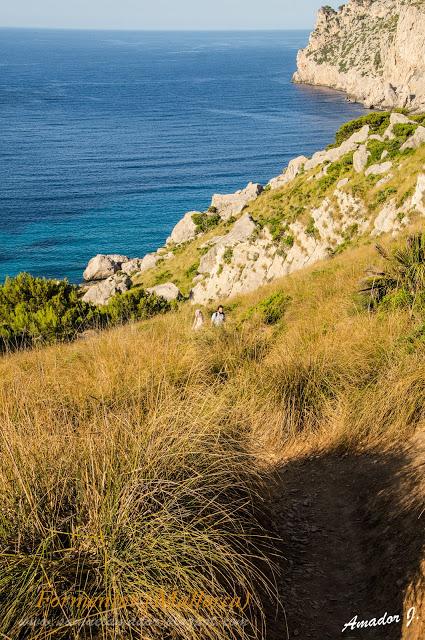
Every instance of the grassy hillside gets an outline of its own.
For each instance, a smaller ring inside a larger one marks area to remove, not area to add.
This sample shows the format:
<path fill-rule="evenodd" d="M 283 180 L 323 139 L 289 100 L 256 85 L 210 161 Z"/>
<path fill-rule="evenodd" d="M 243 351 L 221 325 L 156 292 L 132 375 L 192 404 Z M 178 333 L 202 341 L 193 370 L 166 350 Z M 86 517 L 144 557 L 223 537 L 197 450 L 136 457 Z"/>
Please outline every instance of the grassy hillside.
<path fill-rule="evenodd" d="M 89 339 L 5 356 L 0 361 L 0 551 L 0 632 L 7 638 L 206 638 L 261 638 L 273 604 L 280 555 L 273 551 L 282 539 L 273 523 L 272 492 L 276 468 L 285 460 L 311 459 L 330 451 L 343 455 L 365 455 L 401 448 L 425 427 L 425 317 L 424 308 L 390 300 L 371 313 L 357 295 L 367 266 L 385 264 L 372 245 L 364 245 L 227 304 L 228 323 L 223 331 L 191 332 L 192 308 L 185 306 L 169 314 L 103 332 Z M 404 522 L 412 522 L 404 513 L 417 513 L 423 499 L 415 483 L 391 509 Z M 418 529 L 394 530 L 394 545 L 418 545 Z M 388 540 L 388 519 L 374 524 L 372 545 Z M 419 587 L 419 563 L 402 588 Z M 38 622 L 30 628 L 28 620 L 50 619 L 49 631 Z M 100 620 L 100 627 L 90 627 L 89 620 Z M 147 625 L 141 637 L 138 621 Z M 422 591 L 410 597 L 421 602 Z M 286 522 L 284 502 L 280 518 Z M 422 621 L 414 627 L 425 632 Z"/>

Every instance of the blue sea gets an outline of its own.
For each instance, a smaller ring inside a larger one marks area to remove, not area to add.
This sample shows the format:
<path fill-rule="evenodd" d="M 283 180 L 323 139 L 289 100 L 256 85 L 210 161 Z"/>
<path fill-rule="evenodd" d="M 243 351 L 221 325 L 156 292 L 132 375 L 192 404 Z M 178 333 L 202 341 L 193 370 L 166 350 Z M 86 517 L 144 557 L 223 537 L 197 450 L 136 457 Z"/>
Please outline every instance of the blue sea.
<path fill-rule="evenodd" d="M 229 193 L 245 186 L 249 180 L 264 183 L 279 173 L 291 158 L 302 153 L 308 155 L 330 143 L 339 124 L 364 113 L 362 106 L 348 103 L 340 92 L 290 84 L 298 49 L 307 43 L 308 32 L 108 32 L 0 29 L 0 281 L 23 270 L 39 275 L 80 281 L 85 263 L 96 253 L 123 253 L 138 258 L 162 245 L 173 226 L 187 210 L 205 210 L 214 192 Z"/>

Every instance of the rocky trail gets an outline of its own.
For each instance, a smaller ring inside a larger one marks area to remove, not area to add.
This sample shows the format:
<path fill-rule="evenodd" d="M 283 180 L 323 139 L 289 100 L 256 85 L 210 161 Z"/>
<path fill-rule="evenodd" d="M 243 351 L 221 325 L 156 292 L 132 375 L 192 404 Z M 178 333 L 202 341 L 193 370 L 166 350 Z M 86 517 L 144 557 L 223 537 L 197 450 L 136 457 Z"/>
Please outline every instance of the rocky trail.
<path fill-rule="evenodd" d="M 419 579 L 423 548 L 424 521 L 420 519 L 421 497 L 418 481 L 421 468 L 423 480 L 423 460 L 413 466 L 404 454 L 380 456 L 343 455 L 334 453 L 285 463 L 278 473 L 278 480 L 273 506 L 275 516 L 274 527 L 281 541 L 281 582 L 279 586 L 281 610 L 269 622 L 269 640 L 301 639 L 334 640 L 341 638 L 356 640 L 371 638 L 382 640 L 418 639 L 425 636 L 424 620 L 415 601 L 415 618 L 406 631 L 405 594 L 409 584 Z M 400 621 L 377 627 L 355 629 L 343 627 L 357 615 L 357 620 L 379 620 L 386 612 L 388 616 L 400 615 Z M 401 498 L 406 491 L 412 499 L 406 501 Z M 423 582 L 418 592 L 423 593 Z"/>

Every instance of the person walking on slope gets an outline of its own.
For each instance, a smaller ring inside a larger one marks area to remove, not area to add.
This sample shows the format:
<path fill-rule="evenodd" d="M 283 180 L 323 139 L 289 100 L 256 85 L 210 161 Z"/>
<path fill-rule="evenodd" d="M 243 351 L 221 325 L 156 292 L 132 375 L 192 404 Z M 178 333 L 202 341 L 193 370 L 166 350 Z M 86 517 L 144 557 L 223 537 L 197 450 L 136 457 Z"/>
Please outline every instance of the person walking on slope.
<path fill-rule="evenodd" d="M 194 323 L 193 321 L 192 329 L 195 331 L 199 330 L 203 327 L 204 323 L 204 319 L 202 311 L 198 308 L 195 312 Z"/>
<path fill-rule="evenodd" d="M 217 309 L 212 315 L 211 320 L 212 325 L 216 327 L 220 327 L 224 325 L 226 319 L 222 304 Z"/>

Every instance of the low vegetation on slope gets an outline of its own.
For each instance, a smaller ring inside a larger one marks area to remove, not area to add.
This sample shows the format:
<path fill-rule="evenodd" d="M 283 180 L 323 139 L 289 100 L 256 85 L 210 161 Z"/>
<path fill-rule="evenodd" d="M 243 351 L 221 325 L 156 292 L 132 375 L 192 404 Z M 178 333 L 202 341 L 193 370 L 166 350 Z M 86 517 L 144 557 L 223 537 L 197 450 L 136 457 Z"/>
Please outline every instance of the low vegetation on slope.
<path fill-rule="evenodd" d="M 273 461 L 296 450 L 320 451 L 337 447 L 345 451 L 382 449 L 403 441 L 425 425 L 425 344 L 424 335 L 425 307 L 416 304 L 414 313 L 402 294 L 397 303 L 368 305 L 368 293 L 359 293 L 366 270 L 371 264 L 385 274 L 384 261 L 371 246 L 365 246 L 232 301 L 228 306 L 228 323 L 222 331 L 191 332 L 192 310 L 187 307 L 151 320 L 105 331 L 89 340 L 7 355 L 0 362 L 0 566 L 0 632 L 6 637 L 47 638 L 43 620 L 49 620 L 48 638 L 140 638 L 139 620 L 143 621 L 146 636 L 153 639 L 258 638 L 262 635 L 261 604 L 268 600 L 270 572 L 263 557 L 275 533 L 261 529 L 269 522 L 262 512 L 267 496 L 264 480 Z M 423 259 L 411 242 L 405 250 L 412 267 L 422 274 Z M 410 286 L 404 270 L 393 287 L 400 291 Z"/>

